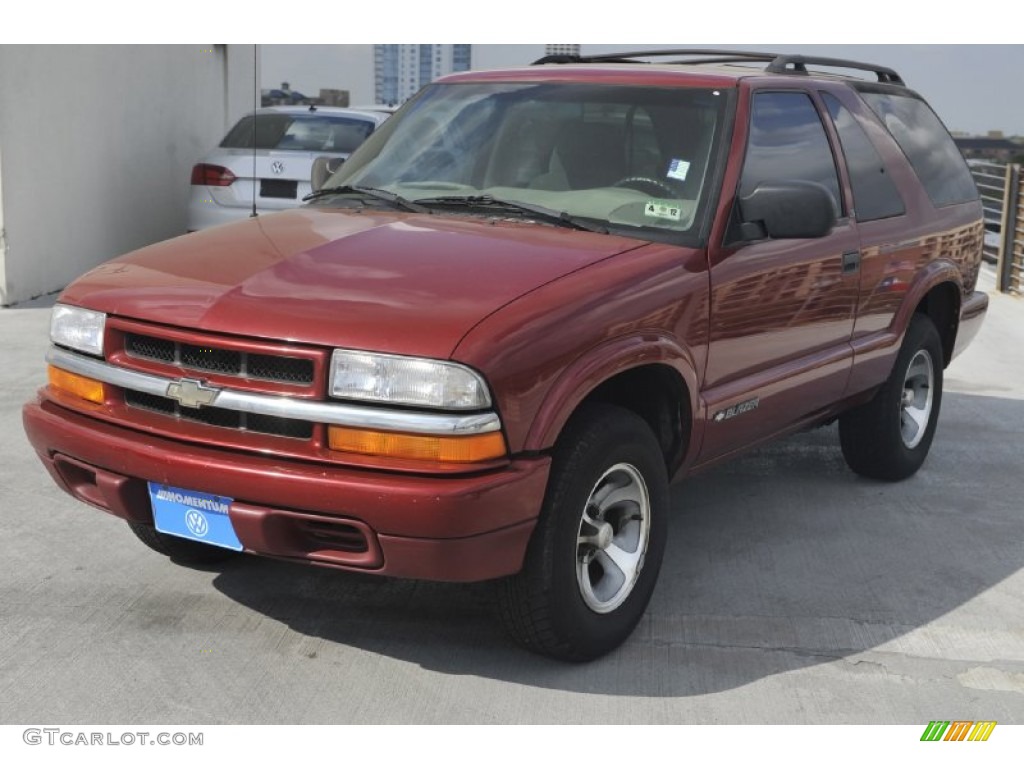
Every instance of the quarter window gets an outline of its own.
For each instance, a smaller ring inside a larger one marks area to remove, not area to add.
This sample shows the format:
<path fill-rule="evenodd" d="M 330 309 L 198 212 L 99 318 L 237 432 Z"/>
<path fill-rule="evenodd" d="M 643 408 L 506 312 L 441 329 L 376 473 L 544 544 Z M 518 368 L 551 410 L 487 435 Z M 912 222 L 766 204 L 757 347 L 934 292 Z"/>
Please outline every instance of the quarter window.
<path fill-rule="evenodd" d="M 906 156 L 925 189 L 932 203 L 937 207 L 978 200 L 978 193 L 967 165 L 941 121 L 924 101 L 912 94 L 865 91 L 860 94 L 892 135 Z"/>
<path fill-rule="evenodd" d="M 826 188 L 831 195 L 837 215 L 841 213 L 841 195 L 835 163 L 821 119 L 809 95 L 802 92 L 768 92 L 754 94 L 747 153 L 740 188 L 740 195 L 750 194 L 759 183 L 766 181 L 793 180 L 816 182 Z"/>
<path fill-rule="evenodd" d="M 850 177 L 857 221 L 869 221 L 901 215 L 906 212 L 904 203 L 881 158 L 865 131 L 850 112 L 833 94 L 822 93 L 822 98 L 838 132 Z"/>

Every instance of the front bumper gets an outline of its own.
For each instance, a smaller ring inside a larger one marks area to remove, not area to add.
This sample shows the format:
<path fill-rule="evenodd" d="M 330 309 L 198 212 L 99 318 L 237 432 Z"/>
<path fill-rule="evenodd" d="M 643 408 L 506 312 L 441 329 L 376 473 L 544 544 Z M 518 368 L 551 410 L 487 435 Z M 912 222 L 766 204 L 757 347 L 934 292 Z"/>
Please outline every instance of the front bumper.
<path fill-rule="evenodd" d="M 41 397 L 23 408 L 24 429 L 41 460 L 62 489 L 83 501 L 127 520 L 153 524 L 146 480 L 235 498 L 228 514 L 245 551 L 391 576 L 442 581 L 480 581 L 512 574 L 521 569 L 526 547 L 542 503 L 551 460 L 545 458 L 517 460 L 502 469 L 472 476 L 417 476 L 344 468 L 201 446 L 140 433 L 78 414 Z"/>

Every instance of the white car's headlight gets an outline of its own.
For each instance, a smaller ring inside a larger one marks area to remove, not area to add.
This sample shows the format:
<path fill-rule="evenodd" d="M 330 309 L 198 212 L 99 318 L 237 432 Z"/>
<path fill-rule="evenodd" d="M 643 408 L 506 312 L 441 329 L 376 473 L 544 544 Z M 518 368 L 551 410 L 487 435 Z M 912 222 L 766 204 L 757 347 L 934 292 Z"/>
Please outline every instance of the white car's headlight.
<path fill-rule="evenodd" d="M 51 315 L 50 338 L 53 343 L 93 355 L 102 357 L 105 320 L 106 314 L 69 305 L 55 304 Z"/>
<path fill-rule="evenodd" d="M 451 410 L 474 410 L 490 407 L 491 399 L 486 384 L 479 375 L 467 367 L 452 362 L 338 349 L 333 352 L 330 379 L 330 395 L 337 398 Z"/>

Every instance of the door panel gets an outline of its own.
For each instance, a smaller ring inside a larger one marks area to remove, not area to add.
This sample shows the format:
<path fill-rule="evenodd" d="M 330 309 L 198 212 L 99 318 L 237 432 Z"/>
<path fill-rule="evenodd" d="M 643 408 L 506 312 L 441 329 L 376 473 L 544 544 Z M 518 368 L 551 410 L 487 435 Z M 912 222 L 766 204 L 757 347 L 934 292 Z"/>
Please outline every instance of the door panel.
<path fill-rule="evenodd" d="M 739 243 L 717 255 L 711 270 L 711 314 L 708 361 L 703 390 L 708 420 L 700 462 L 708 461 L 776 433 L 842 398 L 853 358 L 850 345 L 859 286 L 859 238 L 855 224 L 846 217 L 834 152 L 817 108 L 808 93 L 801 91 L 753 92 L 748 143 L 738 195 L 748 194 L 761 182 L 781 180 L 811 181 L 825 187 L 833 197 L 838 222 L 827 236 L 814 239 L 784 239 Z"/>

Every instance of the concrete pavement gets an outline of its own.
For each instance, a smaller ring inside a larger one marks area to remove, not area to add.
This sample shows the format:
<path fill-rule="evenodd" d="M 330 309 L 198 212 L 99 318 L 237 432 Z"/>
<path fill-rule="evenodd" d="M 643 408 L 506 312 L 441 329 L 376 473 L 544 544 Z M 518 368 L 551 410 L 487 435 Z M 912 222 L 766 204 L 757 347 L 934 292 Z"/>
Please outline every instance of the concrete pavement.
<path fill-rule="evenodd" d="M 488 587 L 386 581 L 247 557 L 210 571 L 177 566 L 140 545 L 124 524 L 59 493 L 36 459 L 21 430 L 20 406 L 44 379 L 48 308 L 0 309 L 0 339 L 6 355 L 0 381 L 0 723 L 921 723 L 935 718 L 1024 722 L 1024 517 L 1021 498 L 1024 450 L 1024 302 L 994 294 L 988 320 L 975 344 L 947 371 L 942 417 L 930 458 L 918 476 L 894 486 L 858 479 L 843 464 L 834 427 L 794 436 L 674 488 L 670 539 L 658 589 L 640 629 L 622 649 L 589 665 L 567 665 L 532 656 L 509 643 L 492 617 Z"/>

